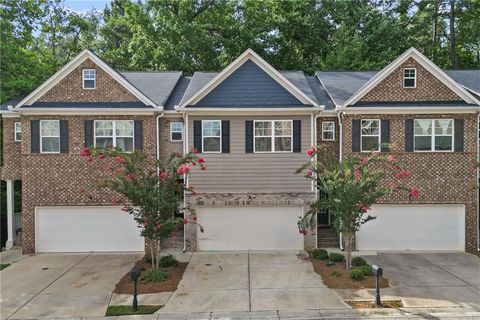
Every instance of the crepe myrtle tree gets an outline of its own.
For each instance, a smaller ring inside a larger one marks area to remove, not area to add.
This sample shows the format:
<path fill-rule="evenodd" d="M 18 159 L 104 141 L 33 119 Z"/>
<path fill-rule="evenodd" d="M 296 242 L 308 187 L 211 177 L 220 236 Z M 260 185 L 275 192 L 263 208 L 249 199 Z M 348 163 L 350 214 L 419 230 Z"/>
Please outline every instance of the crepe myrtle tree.
<path fill-rule="evenodd" d="M 332 223 L 335 230 L 344 235 L 345 245 L 346 266 L 348 270 L 351 265 L 351 252 L 356 233 L 362 225 L 376 218 L 369 213 L 372 205 L 377 203 L 380 199 L 395 192 L 406 192 L 411 199 L 417 198 L 421 195 L 416 187 L 408 187 L 401 181 L 405 178 L 411 176 L 411 172 L 405 169 L 403 165 L 397 161 L 393 155 L 385 155 L 375 152 L 359 157 L 349 156 L 342 162 L 328 161 L 321 155 L 325 154 L 323 147 L 312 147 L 306 151 L 311 159 L 297 170 L 297 174 L 304 172 L 306 178 L 313 180 L 319 191 L 323 192 L 326 196 L 318 199 L 312 203 L 310 209 L 298 222 L 299 232 L 306 235 L 306 228 L 315 228 L 317 214 L 323 209 L 328 209 L 332 216 Z"/>
<path fill-rule="evenodd" d="M 151 159 L 142 151 L 136 150 L 131 153 L 125 153 L 118 149 L 85 148 L 81 151 L 80 156 L 84 157 L 89 164 L 102 166 L 107 177 L 95 182 L 94 187 L 109 189 L 120 195 L 122 199 L 112 199 L 112 205 L 123 205 L 122 210 L 132 215 L 140 230 L 140 234 L 150 241 L 150 253 L 153 270 L 159 269 L 160 251 L 160 244 L 161 238 L 172 234 L 179 225 L 190 223 L 197 224 L 202 233 L 204 228 L 197 223 L 195 212 L 191 207 L 182 209 L 192 217 L 189 221 L 186 214 L 183 218 L 174 217 L 175 212 L 181 202 L 184 191 L 195 193 L 192 187 L 187 187 L 183 180 L 184 175 L 188 175 L 193 168 L 206 169 L 204 159 L 198 156 L 196 149 L 185 155 L 174 153 L 169 156 L 168 160 L 164 162 Z"/>

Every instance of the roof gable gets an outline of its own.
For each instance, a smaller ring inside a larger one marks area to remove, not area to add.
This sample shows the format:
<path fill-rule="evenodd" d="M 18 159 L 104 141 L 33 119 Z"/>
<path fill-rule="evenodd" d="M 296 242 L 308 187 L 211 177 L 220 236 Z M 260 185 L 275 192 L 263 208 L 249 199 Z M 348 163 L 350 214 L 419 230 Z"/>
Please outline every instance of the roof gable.
<path fill-rule="evenodd" d="M 246 51 L 220 73 L 216 74 L 205 74 L 213 77 L 209 82 L 194 93 L 188 88 L 186 94 L 186 98 L 182 99 L 180 108 L 191 106 L 209 107 L 264 106 L 318 106 L 318 104 L 312 98 L 289 81 L 286 77 L 276 70 L 254 52 L 250 49 Z M 189 87 L 193 87 L 198 85 L 199 81 L 195 81 L 203 76 L 203 73 L 196 73 L 190 83 Z"/>
<path fill-rule="evenodd" d="M 113 86 L 119 89 L 124 95 L 125 101 L 139 101 L 148 106 L 156 106 L 156 103 L 151 100 L 123 77 L 90 51 L 86 49 L 79 54 L 58 71 L 35 90 L 15 105 L 14 109 L 17 109 L 24 105 L 32 105 L 38 101 L 56 101 L 55 95 L 62 94 L 62 90 L 66 90 L 65 83 L 75 78 L 76 84 L 81 87 L 81 73 L 79 79 L 78 70 L 85 68 L 94 66 L 103 75 L 113 81 Z M 65 98 L 60 102 L 67 102 L 70 98 Z M 82 102 L 97 102 L 95 101 L 79 101 Z M 119 102 L 114 99 L 110 102 Z M 74 97 L 77 103 L 78 97 Z"/>
<path fill-rule="evenodd" d="M 411 48 L 403 54 L 369 80 L 346 101 L 343 103 L 342 107 L 353 105 L 360 101 L 383 101 L 378 94 L 373 94 L 373 90 L 380 90 L 388 91 L 389 94 L 398 93 L 391 96 L 386 101 L 393 101 L 392 99 L 398 99 L 394 101 L 405 101 L 409 97 L 402 97 L 405 93 L 403 91 L 412 89 L 404 89 L 400 94 L 397 85 L 403 83 L 398 78 L 404 67 L 412 66 L 421 68 L 426 78 L 424 83 L 427 87 L 428 83 L 434 81 L 437 89 L 443 88 L 442 96 L 435 99 L 440 100 L 462 100 L 470 104 L 480 104 L 478 100 L 461 85 L 455 81 L 442 70 L 417 50 L 415 48 Z M 421 100 L 432 100 L 427 98 L 424 94 L 423 98 L 415 97 L 410 97 L 410 101 Z M 397 87 L 393 88 L 388 82 L 393 80 Z M 424 86 L 425 91 L 429 89 Z M 409 91 L 413 93 L 416 91 Z"/>

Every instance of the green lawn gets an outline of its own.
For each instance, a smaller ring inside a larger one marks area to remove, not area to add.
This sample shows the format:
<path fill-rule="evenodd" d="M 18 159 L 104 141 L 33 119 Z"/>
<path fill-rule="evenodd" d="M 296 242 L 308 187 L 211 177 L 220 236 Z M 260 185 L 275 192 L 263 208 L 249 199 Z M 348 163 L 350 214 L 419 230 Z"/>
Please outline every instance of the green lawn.
<path fill-rule="evenodd" d="M 106 312 L 106 316 L 112 316 L 129 315 L 150 314 L 152 314 L 162 307 L 163 306 L 138 306 L 138 310 L 134 311 L 131 306 L 109 306 Z"/>
<path fill-rule="evenodd" d="M 9 264 L 0 264 L 0 270 L 2 270 L 11 265 Z"/>

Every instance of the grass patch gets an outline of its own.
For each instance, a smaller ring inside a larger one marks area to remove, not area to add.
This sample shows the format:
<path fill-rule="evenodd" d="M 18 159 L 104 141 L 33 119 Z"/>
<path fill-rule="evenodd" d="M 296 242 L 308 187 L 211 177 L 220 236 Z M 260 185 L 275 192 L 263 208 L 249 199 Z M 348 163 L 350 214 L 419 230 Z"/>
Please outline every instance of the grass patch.
<path fill-rule="evenodd" d="M 8 267 L 9 266 L 11 265 L 9 264 L 0 264 L 0 270 L 2 270 Z"/>
<path fill-rule="evenodd" d="M 144 306 L 140 305 L 142 306 L 138 306 L 138 310 L 134 311 L 131 306 L 109 306 L 107 309 L 105 316 L 112 316 L 131 315 L 152 314 L 158 310 L 163 306 Z"/>

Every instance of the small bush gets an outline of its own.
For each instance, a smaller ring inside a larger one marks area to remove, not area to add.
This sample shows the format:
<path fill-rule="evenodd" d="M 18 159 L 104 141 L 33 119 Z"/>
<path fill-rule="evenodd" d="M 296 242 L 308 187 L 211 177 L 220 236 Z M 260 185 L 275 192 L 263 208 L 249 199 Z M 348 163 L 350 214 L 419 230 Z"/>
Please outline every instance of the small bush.
<path fill-rule="evenodd" d="M 360 266 L 356 267 L 358 269 L 362 271 L 365 276 L 369 276 L 373 275 L 373 271 L 371 266 L 367 264 L 367 265 Z"/>
<path fill-rule="evenodd" d="M 354 257 L 352 260 L 351 264 L 356 267 L 363 266 L 367 265 L 367 263 L 363 258 L 359 257 Z"/>
<path fill-rule="evenodd" d="M 158 270 L 149 269 L 151 270 L 146 270 L 142 272 L 139 278 L 139 282 L 143 284 L 147 283 L 156 282 L 162 282 L 166 280 L 167 276 L 166 272 L 162 269 L 156 269 Z"/>
<path fill-rule="evenodd" d="M 177 260 L 172 256 L 174 255 L 169 254 L 169 255 L 162 257 L 159 262 L 160 267 L 165 268 L 167 268 L 173 266 L 178 266 L 178 260 Z"/>
<path fill-rule="evenodd" d="M 150 255 L 146 255 L 143 257 L 143 261 L 146 263 L 147 263 L 151 264 L 152 262 L 151 256 Z"/>
<path fill-rule="evenodd" d="M 328 258 L 328 252 L 326 250 L 322 249 L 314 249 L 311 253 L 311 255 L 314 259 L 323 260 Z"/>
<path fill-rule="evenodd" d="M 342 273 L 340 271 L 336 270 L 333 272 L 332 271 L 332 276 L 338 277 L 342 276 Z"/>
<path fill-rule="evenodd" d="M 340 262 L 345 260 L 344 255 L 337 253 L 330 253 L 329 256 L 329 260 L 333 262 Z"/>
<path fill-rule="evenodd" d="M 350 277 L 355 280 L 360 280 L 364 278 L 364 275 L 363 270 L 360 269 L 360 267 L 355 267 L 350 270 Z"/>

